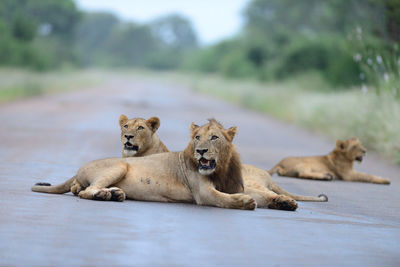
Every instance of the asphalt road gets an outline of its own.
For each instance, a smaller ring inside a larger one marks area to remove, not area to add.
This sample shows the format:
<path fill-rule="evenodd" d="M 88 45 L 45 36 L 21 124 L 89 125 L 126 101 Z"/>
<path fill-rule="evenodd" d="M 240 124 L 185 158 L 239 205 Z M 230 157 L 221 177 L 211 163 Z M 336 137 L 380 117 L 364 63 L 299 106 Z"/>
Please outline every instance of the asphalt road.
<path fill-rule="evenodd" d="M 0 105 L 0 266 L 96 266 L 100 265 L 191 266 L 294 266 L 400 266 L 400 169 L 369 154 L 357 169 L 392 179 L 391 186 L 336 181 L 330 182 L 310 181 L 274 176 L 274 181 L 293 193 L 315 195 L 323 192 L 330 197 L 327 203 L 300 203 L 296 212 L 259 209 L 252 211 L 229 210 L 191 205 L 126 201 L 122 203 L 82 200 L 70 194 L 58 195 L 34 193 L 29 190 L 35 182 L 46 181 L 56 184 L 72 176 L 81 165 L 93 159 L 120 155 L 118 117 L 122 112 L 130 117 L 160 116 L 161 122 L 159 136 L 171 150 L 180 150 L 187 146 L 190 122 L 202 124 L 210 117 L 214 117 L 228 127 L 236 125 L 239 130 L 235 142 L 244 162 L 268 169 L 284 156 L 325 154 L 333 148 L 335 142 L 256 113 L 175 86 L 137 78 L 113 78 L 102 86 L 88 90 L 48 96 Z"/>

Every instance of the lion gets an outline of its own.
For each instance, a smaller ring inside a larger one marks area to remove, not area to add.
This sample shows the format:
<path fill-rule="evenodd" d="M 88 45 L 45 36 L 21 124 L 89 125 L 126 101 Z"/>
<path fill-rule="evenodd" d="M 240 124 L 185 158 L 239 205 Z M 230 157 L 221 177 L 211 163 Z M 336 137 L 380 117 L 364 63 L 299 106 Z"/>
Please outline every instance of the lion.
<path fill-rule="evenodd" d="M 93 161 L 81 167 L 75 176 L 69 179 L 60 185 L 52 186 L 46 183 L 39 183 L 32 187 L 32 191 L 38 192 L 62 194 L 70 191 L 83 199 L 122 201 L 128 199 L 147 201 L 170 202 L 185 202 L 224 208 L 254 210 L 257 204 L 255 198 L 259 201 L 261 206 L 277 209 L 292 210 L 297 209 L 297 203 L 292 198 L 269 191 L 261 192 L 253 190 L 246 195 L 243 182 L 240 158 L 232 142 L 237 130 L 236 126 L 225 130 L 216 120 L 211 120 L 206 124 L 200 127 L 192 123 L 190 127 L 191 133 L 191 139 L 185 150 L 178 152 L 166 152 L 142 157 L 110 158 Z"/>
<path fill-rule="evenodd" d="M 287 196 L 295 200 L 300 201 L 305 201 L 324 202 L 328 201 L 327 195 L 321 194 L 317 197 L 307 196 L 303 196 L 290 193 L 286 191 L 273 182 L 268 172 L 254 166 L 246 164 L 242 164 L 242 176 L 244 180 L 245 186 L 245 191 L 248 193 L 255 192 L 259 193 L 256 195 L 268 194 L 268 191 L 272 191 L 278 194 Z M 143 145 L 149 148 L 149 151 L 161 151 L 162 150 L 169 151 L 161 141 L 159 142 L 152 142 L 151 144 L 147 144 L 143 143 Z M 122 137 L 124 134 L 124 130 L 121 126 L 121 138 L 123 149 L 123 151 L 126 146 L 126 140 Z M 130 155 L 123 152 L 123 157 L 139 156 L 138 154 Z M 260 203 L 264 203 L 264 198 L 260 197 L 257 202 L 260 207 Z M 267 204 L 261 204 L 261 206 L 265 206 Z M 162 144 L 162 148 L 160 147 L 160 143 Z M 125 115 L 121 115 L 120 120 L 121 122 L 121 117 Z"/>
<path fill-rule="evenodd" d="M 358 172 L 354 170 L 353 165 L 354 161 L 361 163 L 366 153 L 366 149 L 362 145 L 360 141 L 355 137 L 345 140 L 337 140 L 335 149 L 329 154 L 324 156 L 304 157 L 291 157 L 285 158 L 272 168 L 269 172 L 272 176 L 276 172 L 278 175 L 317 180 L 322 180 L 329 181 L 334 179 L 338 179 L 346 181 L 354 181 L 381 184 L 390 184 L 390 180 L 385 178 Z"/>
<path fill-rule="evenodd" d="M 129 119 L 126 115 L 122 114 L 119 118 L 119 124 L 121 128 L 121 142 L 123 143 L 122 152 L 122 157 L 143 156 L 159 153 L 165 152 L 169 152 L 165 145 L 163 144 L 155 133 L 158 129 L 160 125 L 160 121 L 158 117 L 152 117 L 146 120 L 142 118 Z"/>

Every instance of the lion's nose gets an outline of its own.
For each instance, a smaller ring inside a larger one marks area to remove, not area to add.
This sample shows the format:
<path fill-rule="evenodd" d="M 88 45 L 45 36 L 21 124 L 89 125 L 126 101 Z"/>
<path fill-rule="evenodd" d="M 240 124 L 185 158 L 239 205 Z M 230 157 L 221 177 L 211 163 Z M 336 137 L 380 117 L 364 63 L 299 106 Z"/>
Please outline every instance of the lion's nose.
<path fill-rule="evenodd" d="M 202 155 L 208 151 L 208 149 L 207 149 L 197 149 L 196 152 L 200 154 L 202 156 L 204 156 Z"/>
<path fill-rule="evenodd" d="M 128 140 L 132 138 L 135 136 L 131 135 L 124 135 L 127 140 L 130 141 Z"/>

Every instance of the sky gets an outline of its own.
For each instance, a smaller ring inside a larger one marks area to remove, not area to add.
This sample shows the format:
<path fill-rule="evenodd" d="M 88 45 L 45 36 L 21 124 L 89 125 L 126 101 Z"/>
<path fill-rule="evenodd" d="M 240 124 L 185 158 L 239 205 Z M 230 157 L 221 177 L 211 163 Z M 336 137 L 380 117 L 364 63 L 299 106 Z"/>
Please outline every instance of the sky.
<path fill-rule="evenodd" d="M 160 16 L 175 13 L 183 15 L 191 21 L 199 39 L 201 44 L 207 45 L 215 43 L 221 40 L 232 36 L 239 31 L 243 23 L 243 18 L 241 14 L 243 9 L 250 0 L 143 0 L 75 0 L 79 8 L 88 11 L 108 11 L 118 15 L 121 19 L 142 23 L 150 21 Z"/>

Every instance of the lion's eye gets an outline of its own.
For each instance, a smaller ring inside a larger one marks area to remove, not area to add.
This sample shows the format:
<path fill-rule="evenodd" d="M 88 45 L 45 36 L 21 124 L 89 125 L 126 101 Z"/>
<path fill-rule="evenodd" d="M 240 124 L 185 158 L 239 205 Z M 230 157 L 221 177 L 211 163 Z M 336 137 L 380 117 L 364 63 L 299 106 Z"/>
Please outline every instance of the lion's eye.
<path fill-rule="evenodd" d="M 127 128 L 128 128 L 128 125 L 125 125 L 122 127 Z"/>
<path fill-rule="evenodd" d="M 145 128 L 141 126 L 140 126 L 139 125 L 138 130 L 141 130 Z"/>
<path fill-rule="evenodd" d="M 215 140 L 219 138 L 218 136 L 214 135 L 211 137 L 211 140 Z"/>
<path fill-rule="evenodd" d="M 200 136 L 195 136 L 195 139 L 200 140 Z"/>

